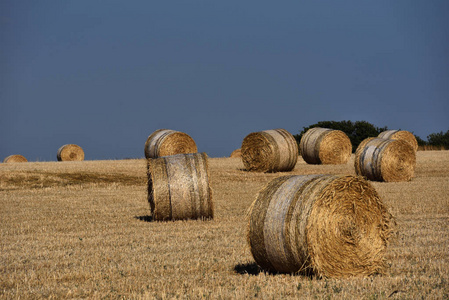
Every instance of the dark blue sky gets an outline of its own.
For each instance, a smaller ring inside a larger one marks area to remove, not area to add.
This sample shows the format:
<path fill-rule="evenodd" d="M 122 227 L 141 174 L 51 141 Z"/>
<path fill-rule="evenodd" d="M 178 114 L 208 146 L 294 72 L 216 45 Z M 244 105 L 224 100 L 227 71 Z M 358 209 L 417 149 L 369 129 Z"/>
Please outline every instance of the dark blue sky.
<path fill-rule="evenodd" d="M 23 154 L 28 160 L 55 161 L 58 148 L 66 143 L 75 143 L 83 148 L 87 159 L 115 159 L 144 157 L 144 144 L 148 135 L 160 128 L 179 130 L 193 136 L 200 152 L 206 152 L 212 157 L 228 156 L 234 149 L 239 148 L 244 137 L 251 132 L 282 127 L 294 134 L 319 121 L 364 120 L 378 126 L 411 131 L 424 139 L 431 133 L 449 130 L 449 0 L 424 1 L 406 0 L 354 1 L 184 1 L 23 1 L 7 0 L 0 2 L 0 161 L 10 154 Z"/>

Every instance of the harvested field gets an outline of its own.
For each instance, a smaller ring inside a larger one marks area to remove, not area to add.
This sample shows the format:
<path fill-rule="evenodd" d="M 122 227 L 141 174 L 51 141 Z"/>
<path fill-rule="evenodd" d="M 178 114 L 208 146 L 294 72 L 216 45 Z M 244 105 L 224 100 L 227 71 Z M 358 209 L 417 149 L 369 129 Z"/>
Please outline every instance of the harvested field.
<path fill-rule="evenodd" d="M 287 175 L 326 174 L 354 174 L 354 154 L 346 165 L 308 165 L 300 157 L 292 172 L 258 173 L 245 171 L 241 158 L 209 158 L 210 182 L 214 197 L 214 219 L 160 222 L 151 220 L 147 194 L 146 159 L 108 161 L 30 162 L 23 164 L 0 164 L 0 264 L 0 299 L 34 298 L 109 298 L 190 299 L 195 298 L 226 299 L 259 298 L 276 299 L 319 298 L 408 299 L 412 298 L 447 299 L 449 295 L 449 254 L 447 250 L 449 237 L 449 151 L 418 151 L 414 178 L 408 182 L 371 182 L 397 221 L 397 233 L 386 250 L 387 268 L 385 274 L 361 278 L 337 279 L 319 279 L 313 276 L 264 273 L 258 268 L 251 255 L 246 238 L 247 221 L 245 216 L 258 191 L 274 178 Z"/>

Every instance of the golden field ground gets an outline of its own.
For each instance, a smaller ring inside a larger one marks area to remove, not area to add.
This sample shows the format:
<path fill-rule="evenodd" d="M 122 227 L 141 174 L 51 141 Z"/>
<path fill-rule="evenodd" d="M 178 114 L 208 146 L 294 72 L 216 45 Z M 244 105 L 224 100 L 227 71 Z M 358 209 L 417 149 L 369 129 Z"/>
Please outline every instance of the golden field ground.
<path fill-rule="evenodd" d="M 349 279 L 324 279 L 295 275 L 263 273 L 257 268 L 247 246 L 245 213 L 258 191 L 270 180 L 288 173 L 261 174 L 243 171 L 243 165 L 239 158 L 210 158 L 210 178 L 215 208 L 215 218 L 211 220 L 152 222 L 147 197 L 145 159 L 104 161 L 60 162 L 37 162 L 0 164 L 0 299 L 67 298 L 196 299 L 200 298 L 219 299 L 259 298 L 264 299 L 309 298 L 352 299 L 449 299 L 449 151 L 418 151 L 415 177 L 411 182 L 391 183 L 372 183 L 397 220 L 397 234 L 388 247 L 386 257 L 389 266 L 384 275 Z M 354 174 L 353 157 L 348 164 L 336 166 L 308 165 L 300 158 L 294 170 L 288 174 Z"/>

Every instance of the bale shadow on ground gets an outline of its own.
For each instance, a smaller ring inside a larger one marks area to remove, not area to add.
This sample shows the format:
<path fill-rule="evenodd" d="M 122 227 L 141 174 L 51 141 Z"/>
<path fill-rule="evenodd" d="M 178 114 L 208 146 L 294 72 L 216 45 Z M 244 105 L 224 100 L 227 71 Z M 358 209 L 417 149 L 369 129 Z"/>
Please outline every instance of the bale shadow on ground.
<path fill-rule="evenodd" d="M 264 270 L 258 266 L 254 261 L 253 263 L 239 264 L 237 264 L 234 268 L 234 272 L 241 275 L 247 275 L 245 274 L 257 276 L 261 273 L 263 273 L 271 275 L 275 275 L 286 274 L 281 272 L 276 272 L 265 270 Z M 304 269 L 292 274 L 304 277 L 307 277 L 311 279 L 318 279 L 313 273 L 311 270 L 308 270 Z"/>
<path fill-rule="evenodd" d="M 243 275 L 247 274 L 252 275 L 257 275 L 262 272 L 261 268 L 255 263 L 248 263 L 246 264 L 239 264 L 235 266 L 234 267 L 234 271 L 239 274 Z"/>
<path fill-rule="evenodd" d="M 148 215 L 144 216 L 137 216 L 133 217 L 141 221 L 148 222 L 153 222 L 153 217 Z"/>

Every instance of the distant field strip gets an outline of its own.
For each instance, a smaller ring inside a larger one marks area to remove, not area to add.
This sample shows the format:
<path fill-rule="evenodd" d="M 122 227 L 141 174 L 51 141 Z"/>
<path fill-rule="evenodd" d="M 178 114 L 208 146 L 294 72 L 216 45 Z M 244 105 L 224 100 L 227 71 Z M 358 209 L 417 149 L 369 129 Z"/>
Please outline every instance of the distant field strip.
<path fill-rule="evenodd" d="M 449 151 L 418 151 L 414 178 L 405 182 L 371 182 L 385 205 L 395 218 L 398 227 L 385 251 L 386 265 L 385 274 L 359 278 L 325 279 L 298 274 L 276 274 L 262 271 L 255 262 L 247 242 L 248 209 L 259 192 L 269 182 L 284 175 L 355 175 L 354 154 L 345 165 L 309 165 L 299 156 L 293 171 L 273 173 L 247 172 L 240 158 L 209 158 L 210 182 L 214 203 L 214 218 L 210 220 L 156 221 L 152 219 L 148 198 L 147 165 L 145 159 L 94 161 L 0 163 L 0 299 L 208 299 L 449 299 Z"/>
<path fill-rule="evenodd" d="M 2 175 L 2 178 L 0 182 L 0 191 L 3 190 L 30 189 L 37 188 L 60 187 L 75 185 L 103 185 L 108 184 L 133 185 L 140 185 L 146 183 L 146 176 L 132 176 L 124 174 L 111 174 L 90 172 L 74 173 L 70 173 L 66 172 L 62 173 L 56 172 L 41 172 L 35 171 L 33 172 L 24 172 Z"/>

